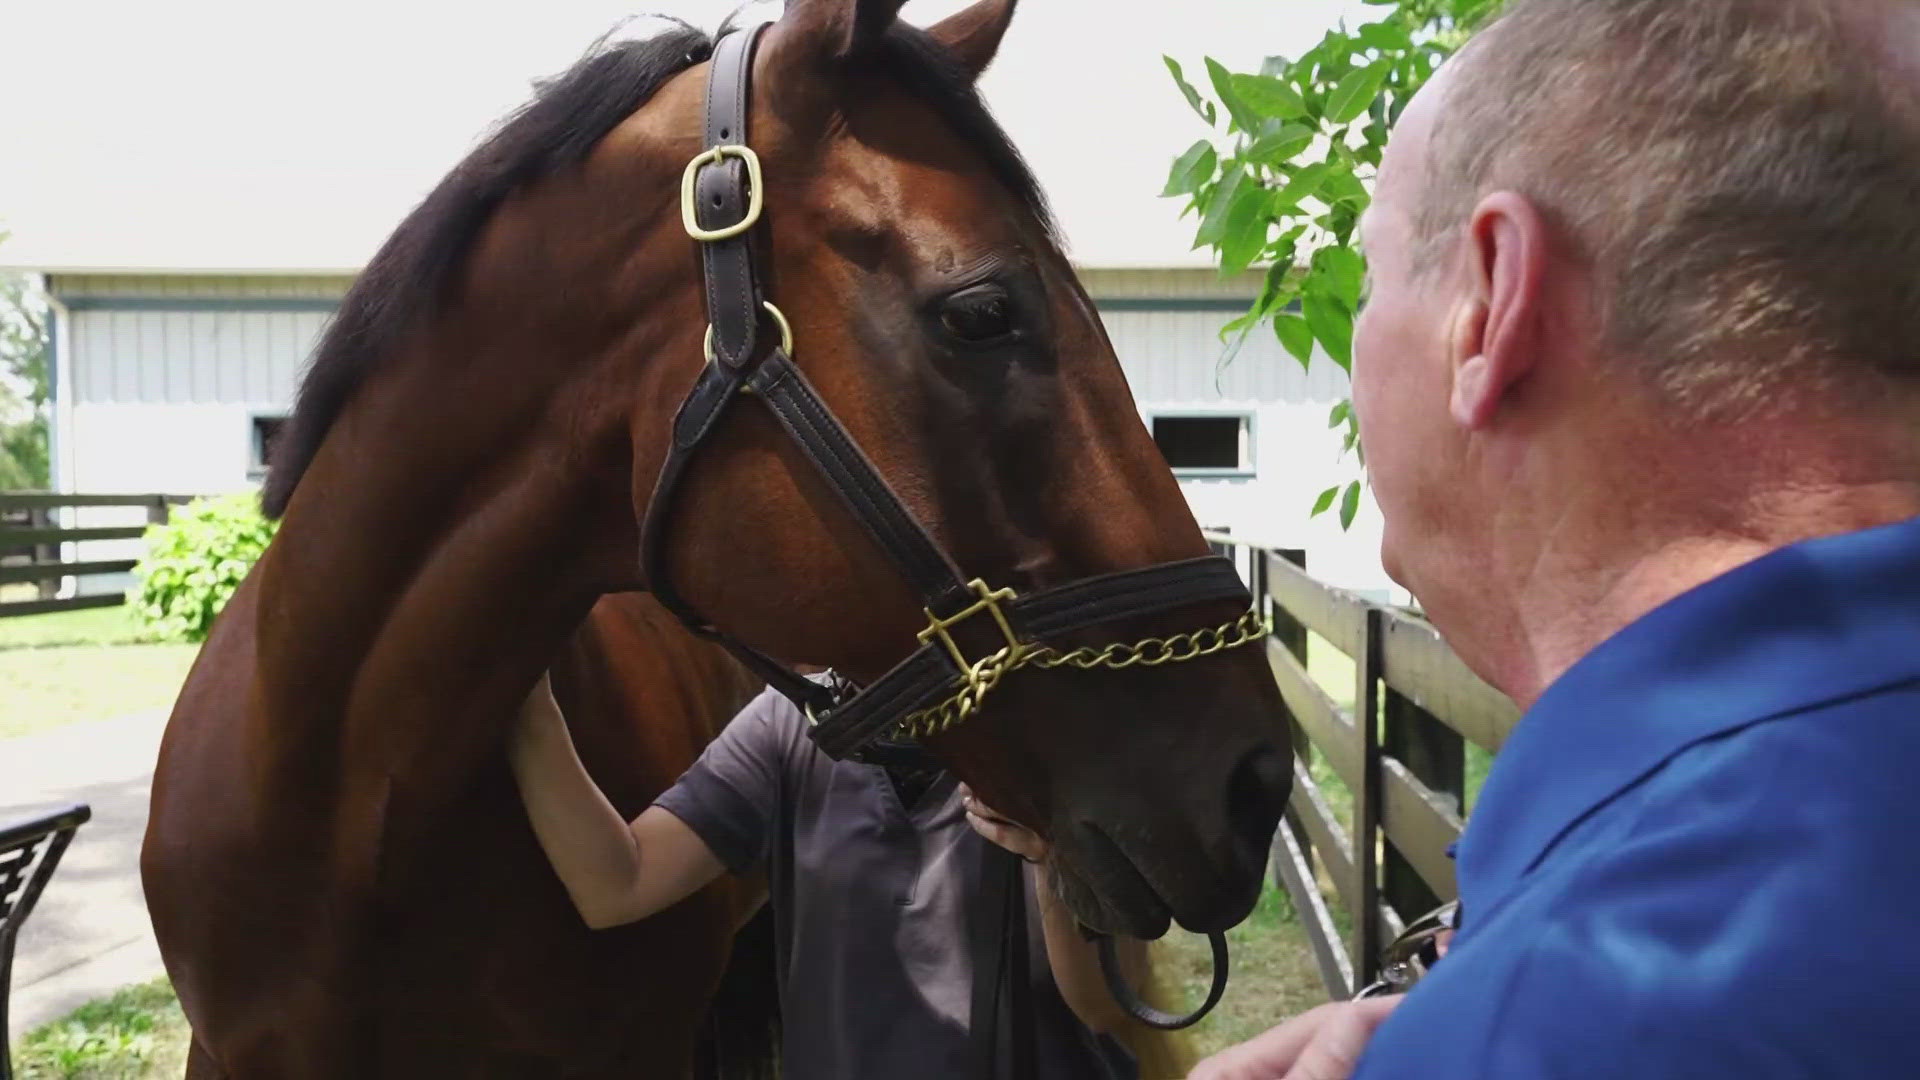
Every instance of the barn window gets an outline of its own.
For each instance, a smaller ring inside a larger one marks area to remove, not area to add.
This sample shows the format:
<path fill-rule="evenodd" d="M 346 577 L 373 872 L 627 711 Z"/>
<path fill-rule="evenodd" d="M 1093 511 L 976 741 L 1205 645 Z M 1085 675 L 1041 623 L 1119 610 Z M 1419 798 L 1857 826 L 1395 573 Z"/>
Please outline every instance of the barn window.
<path fill-rule="evenodd" d="M 1244 414 L 1215 414 L 1211 415 L 1160 415 L 1151 419 L 1152 435 L 1168 465 L 1179 475 L 1251 475 L 1254 471 L 1251 434 L 1251 417 Z"/>
<path fill-rule="evenodd" d="M 249 477 L 255 479 L 264 477 L 271 461 L 274 446 L 287 419 L 283 416 L 261 416 L 252 417 L 250 440 Z"/>

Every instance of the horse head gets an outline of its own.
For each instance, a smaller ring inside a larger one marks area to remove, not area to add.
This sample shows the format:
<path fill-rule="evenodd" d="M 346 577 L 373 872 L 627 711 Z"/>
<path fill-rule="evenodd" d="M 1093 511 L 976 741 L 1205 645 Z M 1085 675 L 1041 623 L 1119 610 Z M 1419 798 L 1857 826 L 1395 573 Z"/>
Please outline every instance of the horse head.
<path fill-rule="evenodd" d="M 368 478 L 368 451 L 321 438 L 353 385 L 377 376 L 413 407 L 344 409 L 343 427 L 415 422 L 423 402 L 461 418 L 411 435 L 416 468 L 442 469 L 444 493 L 420 514 L 459 512 L 468 525 L 433 542 L 426 558 L 467 559 L 487 529 L 512 534 L 527 566 L 565 556 L 489 678 L 524 687 L 552 641 L 595 595 L 644 587 L 745 646 L 789 665 L 832 668 L 858 686 L 882 680 L 929 630 L 929 602 L 823 467 L 744 375 L 776 352 L 861 456 L 948 566 L 1004 597 L 1205 556 L 1209 551 L 1170 471 L 1144 428 L 1095 307 L 1074 276 L 1035 180 L 974 91 L 1014 14 L 1014 0 L 982 0 L 925 31 L 898 21 L 899 0 L 791 0 L 751 56 L 746 132 L 717 131 L 708 105 L 709 43 L 688 31 L 604 54 L 565 74 L 451 176 L 373 262 L 309 378 L 268 496 L 293 517 Z M 1224 929 L 1250 911 L 1292 776 L 1281 703 L 1260 648 L 1213 649 L 1246 605 L 1217 595 L 1072 629 L 1047 643 L 1055 655 L 1144 642 L 1137 662 L 1013 670 L 957 724 L 929 726 L 926 743 L 992 804 L 1051 838 L 1055 881 L 1076 915 L 1095 927 L 1155 938 L 1175 919 L 1192 930 Z M 390 352 L 462 357 L 452 388 L 444 359 L 417 377 L 342 361 L 377 336 Z M 721 208 L 752 226 L 727 240 L 696 240 L 715 209 L 698 205 L 717 169 L 752 207 Z M 687 400 L 732 363 L 743 377 L 690 437 Z M 970 663 L 1006 636 L 984 615 L 953 627 L 954 649 Z M 751 265 L 758 291 L 743 310 L 735 269 L 701 270 L 717 242 Z M 408 274 L 439 282 L 408 311 L 387 285 Z M 441 242 L 464 214 L 466 240 Z M 750 149 L 713 157 L 715 141 Z"/>

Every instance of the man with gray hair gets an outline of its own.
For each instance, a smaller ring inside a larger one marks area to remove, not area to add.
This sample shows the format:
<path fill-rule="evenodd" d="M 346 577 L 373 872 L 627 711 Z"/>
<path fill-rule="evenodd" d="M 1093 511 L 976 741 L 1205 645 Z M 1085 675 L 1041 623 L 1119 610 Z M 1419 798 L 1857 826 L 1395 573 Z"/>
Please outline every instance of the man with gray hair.
<path fill-rule="evenodd" d="M 1910 1039 L 1920 1019 L 1920 846 L 1911 835 L 1920 814 L 1920 0 L 1516 0 L 1405 110 L 1363 226 L 1374 291 L 1356 329 L 1353 392 L 1385 524 L 1384 559 L 1472 668 L 1528 710 L 1494 765 L 1457 853 L 1463 924 L 1445 960 L 1406 998 L 1328 1005 L 1205 1062 L 1195 1076 L 1341 1078 L 1888 1077 L 1920 1074 Z"/>

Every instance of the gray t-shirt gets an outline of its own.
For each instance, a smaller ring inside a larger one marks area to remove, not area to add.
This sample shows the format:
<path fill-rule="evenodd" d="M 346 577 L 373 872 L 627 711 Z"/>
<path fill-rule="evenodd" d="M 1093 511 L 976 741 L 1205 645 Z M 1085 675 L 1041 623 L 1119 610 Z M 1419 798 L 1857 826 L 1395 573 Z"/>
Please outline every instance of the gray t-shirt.
<path fill-rule="evenodd" d="M 983 841 L 966 823 L 955 780 L 945 773 L 907 808 L 881 767 L 830 759 L 807 738 L 805 717 L 787 699 L 770 690 L 749 703 L 658 804 L 686 822 L 734 873 L 765 867 L 777 926 L 784 1033 L 783 1073 L 787 1080 L 940 1080 L 973 1076 L 968 1031 L 973 973 L 967 932 L 969 905 L 979 897 Z M 1094 1034 L 1071 1013 L 1053 983 L 1030 886 L 1028 899 L 1037 1073 L 1050 1080 L 1131 1080 L 1138 1072 L 1117 1042 Z"/>

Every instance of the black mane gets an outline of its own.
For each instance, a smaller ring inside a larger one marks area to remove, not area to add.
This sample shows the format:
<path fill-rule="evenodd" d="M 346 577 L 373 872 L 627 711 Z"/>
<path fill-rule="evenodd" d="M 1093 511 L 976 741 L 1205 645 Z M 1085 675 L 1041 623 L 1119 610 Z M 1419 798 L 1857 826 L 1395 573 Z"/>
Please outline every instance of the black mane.
<path fill-rule="evenodd" d="M 506 120 L 405 218 L 356 280 L 314 351 L 287 428 L 277 441 L 261 500 L 266 514 L 279 517 L 339 413 L 398 338 L 425 313 L 432 311 L 491 216 L 512 193 L 531 183 L 581 163 L 610 131 L 648 100 L 667 79 L 711 56 L 712 37 L 677 20 L 669 30 L 650 39 L 600 43 L 566 73 L 539 84 L 535 99 Z M 968 72 L 927 33 L 898 22 L 885 35 L 875 56 L 905 89 L 931 106 L 987 159 L 990 169 L 1052 232 L 1053 222 L 1047 203 L 1030 169 L 981 101 Z"/>

